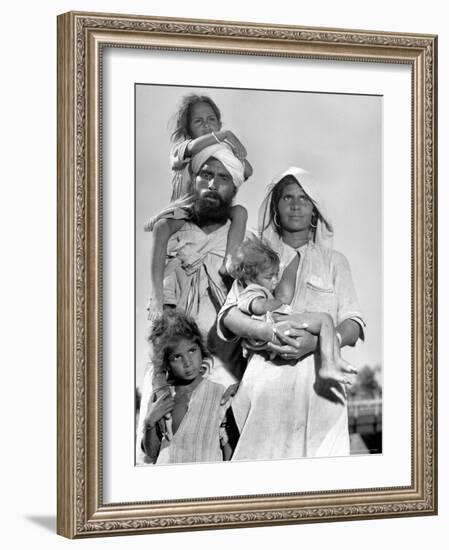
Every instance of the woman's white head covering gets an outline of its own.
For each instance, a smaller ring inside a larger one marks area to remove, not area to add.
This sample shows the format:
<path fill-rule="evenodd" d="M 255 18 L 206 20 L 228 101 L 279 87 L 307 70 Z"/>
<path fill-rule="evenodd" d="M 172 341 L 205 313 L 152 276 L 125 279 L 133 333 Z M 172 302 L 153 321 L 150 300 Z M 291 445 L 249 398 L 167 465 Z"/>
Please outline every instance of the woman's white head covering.
<path fill-rule="evenodd" d="M 213 145 L 206 147 L 192 157 L 191 162 L 192 173 L 196 175 L 206 161 L 210 158 L 214 158 L 220 161 L 225 167 L 231 175 L 233 180 L 234 185 L 238 188 L 244 183 L 244 168 L 243 164 L 234 154 L 231 148 L 226 144 L 222 143 L 218 143 Z"/>
<path fill-rule="evenodd" d="M 315 230 L 311 236 L 317 245 L 332 248 L 333 228 L 324 203 L 319 191 L 319 185 L 314 181 L 309 173 L 303 169 L 298 167 L 290 167 L 275 177 L 267 188 L 266 195 L 259 210 L 259 232 L 260 236 L 267 240 L 275 250 L 279 250 L 282 244 L 282 240 L 275 228 L 274 221 L 271 216 L 270 211 L 270 207 L 273 191 L 277 184 L 286 176 L 293 176 L 306 194 L 310 198 L 318 213 L 317 226 Z"/>

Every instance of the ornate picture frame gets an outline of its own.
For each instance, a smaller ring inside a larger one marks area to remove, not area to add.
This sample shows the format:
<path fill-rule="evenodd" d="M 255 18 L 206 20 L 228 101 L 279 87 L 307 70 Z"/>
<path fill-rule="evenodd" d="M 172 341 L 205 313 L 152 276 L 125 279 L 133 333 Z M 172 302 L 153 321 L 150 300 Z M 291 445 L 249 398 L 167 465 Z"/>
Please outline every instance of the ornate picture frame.
<path fill-rule="evenodd" d="M 57 529 L 59 534 L 71 538 L 111 535 L 274 525 L 310 522 L 429 515 L 437 513 L 437 182 L 437 36 L 430 35 L 391 33 L 169 18 L 71 12 L 58 16 L 58 512 Z M 408 66 L 411 72 L 411 212 L 410 243 L 411 311 L 407 312 L 411 327 L 411 412 L 410 485 L 279 493 L 267 493 L 261 489 L 260 494 L 208 496 L 204 498 L 153 499 L 149 489 L 147 501 L 104 502 L 103 428 L 103 376 L 104 372 L 103 335 L 104 296 L 103 291 L 103 185 L 103 53 L 108 48 L 147 51 L 201 52 L 205 55 L 239 55 L 248 60 L 259 57 L 318 60 L 333 62 L 374 63 Z"/>

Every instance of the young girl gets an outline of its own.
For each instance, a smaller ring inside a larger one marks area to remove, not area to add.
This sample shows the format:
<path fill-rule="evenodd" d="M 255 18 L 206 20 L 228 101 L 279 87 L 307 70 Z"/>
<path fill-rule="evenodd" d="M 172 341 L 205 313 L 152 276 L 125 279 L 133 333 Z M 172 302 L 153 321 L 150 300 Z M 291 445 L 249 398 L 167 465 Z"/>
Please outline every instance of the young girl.
<path fill-rule="evenodd" d="M 168 310 L 155 321 L 150 339 L 153 346 L 154 368 L 166 378 L 166 391 L 160 391 L 147 411 L 143 441 L 143 449 L 153 463 L 171 463 L 204 462 L 230 460 L 232 452 L 227 436 L 224 421 L 229 404 L 222 406 L 221 402 L 225 387 L 207 379 L 209 353 L 202 340 L 198 327 L 192 319 L 178 310 Z M 173 434 L 170 438 L 163 434 L 159 424 L 167 415 L 171 416 L 171 426 Z"/>
<path fill-rule="evenodd" d="M 222 130 L 221 114 L 215 102 L 208 96 L 192 94 L 184 97 L 176 116 L 176 128 L 172 135 L 173 145 L 170 158 L 173 175 L 172 205 L 154 218 L 145 225 L 145 230 L 152 231 L 156 222 L 162 219 L 170 219 L 170 223 L 164 235 L 164 239 L 158 240 L 153 243 L 153 252 L 150 270 L 152 283 L 152 294 L 148 308 L 148 318 L 153 321 L 162 311 L 162 289 L 163 271 L 160 264 L 160 259 L 165 258 L 167 243 L 170 237 L 179 230 L 190 216 L 191 196 L 193 191 L 190 164 L 191 158 L 205 148 L 218 143 L 224 143 L 231 148 L 235 156 L 242 161 L 244 168 L 244 180 L 248 179 L 252 174 L 252 167 L 246 159 L 246 150 L 234 133 L 229 130 Z M 227 248 L 225 258 L 230 255 L 243 240 L 246 228 L 247 212 L 245 208 L 240 205 L 234 205 L 230 211 L 230 218 L 231 224 L 228 235 Z M 224 260 L 219 272 L 226 275 L 226 264 Z"/>
<path fill-rule="evenodd" d="M 252 237 L 245 240 L 239 248 L 228 268 L 231 275 L 236 279 L 228 297 L 227 303 L 234 298 L 236 306 L 244 313 L 255 317 L 264 316 L 267 321 L 274 322 L 278 320 L 280 316 L 293 313 L 292 309 L 289 304 L 295 291 L 296 279 L 292 274 L 296 274 L 297 265 L 284 270 L 281 280 L 279 280 L 279 272 L 280 262 L 279 257 L 274 250 L 262 240 L 256 237 Z M 304 328 L 312 334 L 319 336 L 320 367 L 317 374 L 323 379 L 331 379 L 348 385 L 350 381 L 343 373 L 356 373 L 356 370 L 340 357 L 340 349 L 337 343 L 338 339 L 332 318 L 329 314 L 316 312 L 300 312 L 300 319 Z M 259 350 L 264 348 L 266 343 L 253 340 L 244 340 L 243 344 L 247 349 Z"/>

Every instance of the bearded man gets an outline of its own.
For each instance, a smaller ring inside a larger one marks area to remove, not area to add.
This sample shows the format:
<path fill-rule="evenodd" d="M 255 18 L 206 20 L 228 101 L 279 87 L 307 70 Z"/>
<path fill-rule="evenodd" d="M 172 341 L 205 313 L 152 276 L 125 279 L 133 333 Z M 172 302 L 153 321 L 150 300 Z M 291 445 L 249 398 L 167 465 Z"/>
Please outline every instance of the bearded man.
<path fill-rule="evenodd" d="M 238 189 L 244 180 L 244 170 L 243 165 L 227 146 L 219 144 L 205 148 L 191 159 L 193 188 L 193 202 L 189 209 L 191 213 L 188 220 L 174 234 L 171 228 L 174 220 L 179 219 L 174 208 L 172 220 L 165 216 L 154 224 L 153 237 L 155 242 L 162 240 L 169 234 L 173 233 L 168 241 L 166 258 L 153 258 L 153 263 L 164 271 L 163 295 L 162 300 L 164 308 L 175 307 L 182 309 L 195 320 L 206 341 L 214 360 L 210 379 L 221 383 L 226 387 L 241 379 L 243 372 L 243 362 L 241 354 L 241 347 L 238 342 L 226 342 L 218 337 L 216 327 L 217 314 L 224 302 L 227 294 L 227 289 L 219 271 L 224 259 L 230 225 L 229 212 Z M 137 436 L 137 462 L 142 461 L 140 440 L 143 432 L 143 422 L 152 394 L 152 369 L 150 368 L 144 377 L 141 405 L 141 411 Z M 180 215 L 185 218 L 185 212 Z"/>

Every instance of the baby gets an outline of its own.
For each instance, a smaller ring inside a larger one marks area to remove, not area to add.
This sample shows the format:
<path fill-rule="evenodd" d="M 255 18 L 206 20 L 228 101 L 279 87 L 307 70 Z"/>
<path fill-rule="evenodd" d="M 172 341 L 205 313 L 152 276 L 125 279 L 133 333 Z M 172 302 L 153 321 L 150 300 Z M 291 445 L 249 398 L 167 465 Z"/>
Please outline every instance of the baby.
<path fill-rule="evenodd" d="M 294 294 L 296 281 L 296 273 L 292 278 L 292 273 L 285 270 L 283 275 L 279 279 L 280 260 L 276 252 L 262 240 L 256 237 L 252 237 L 245 240 L 234 255 L 228 270 L 235 280 L 231 292 L 235 299 L 235 306 L 245 314 L 257 317 L 263 316 L 264 320 L 273 323 L 279 320 L 279 316 L 294 313 L 290 303 Z M 343 373 L 356 373 L 356 370 L 341 358 L 338 338 L 332 317 L 328 313 L 295 311 L 295 319 L 300 322 L 305 330 L 319 337 L 320 366 L 317 373 L 321 378 L 334 380 L 348 385 L 350 381 Z M 252 350 L 266 349 L 266 342 L 251 340 L 243 340 L 243 347 Z"/>

